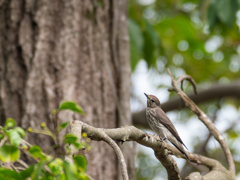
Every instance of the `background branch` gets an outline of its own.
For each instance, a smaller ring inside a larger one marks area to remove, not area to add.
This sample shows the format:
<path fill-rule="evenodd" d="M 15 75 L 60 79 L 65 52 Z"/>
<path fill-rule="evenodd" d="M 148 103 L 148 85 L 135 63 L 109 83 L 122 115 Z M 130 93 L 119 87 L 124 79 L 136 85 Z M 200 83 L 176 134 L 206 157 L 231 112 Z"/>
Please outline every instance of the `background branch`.
<path fill-rule="evenodd" d="M 187 96 L 179 87 L 179 81 L 175 81 L 169 69 L 168 68 L 168 72 L 171 77 L 172 81 L 173 90 L 177 92 L 179 96 L 180 96 L 185 103 L 185 105 L 191 109 L 205 125 L 217 141 L 218 141 L 222 148 L 227 159 L 229 170 L 230 171 L 235 175 L 235 167 L 232 155 L 231 154 L 230 150 L 224 138 L 220 132 L 215 126 L 212 122 L 206 115 L 203 111 L 201 111 L 195 103 L 190 99 Z M 179 80 L 181 78 L 180 76 Z"/>
<path fill-rule="evenodd" d="M 216 84 L 206 89 L 198 91 L 198 95 L 195 95 L 195 93 L 187 93 L 187 95 L 191 100 L 197 104 L 216 99 L 220 99 L 224 97 L 234 97 L 240 99 L 240 81 L 234 81 L 228 84 Z M 133 113 L 132 116 L 132 121 L 135 126 L 140 126 L 149 127 L 149 126 L 146 119 L 146 111 L 145 109 L 138 112 Z M 170 99 L 166 102 L 161 104 L 161 108 L 166 112 L 179 109 L 179 107 L 181 102 L 181 98 L 177 96 Z"/>

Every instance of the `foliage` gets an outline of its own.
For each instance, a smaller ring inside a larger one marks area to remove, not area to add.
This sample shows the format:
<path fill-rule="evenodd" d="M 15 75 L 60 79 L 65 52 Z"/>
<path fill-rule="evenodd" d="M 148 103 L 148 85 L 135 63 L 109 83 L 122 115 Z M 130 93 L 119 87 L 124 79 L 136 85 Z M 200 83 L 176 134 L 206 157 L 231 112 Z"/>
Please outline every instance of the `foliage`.
<path fill-rule="evenodd" d="M 240 1 L 232 0 L 211 0 L 210 3 L 206 0 L 183 0 L 173 1 L 163 0 L 149 1 L 149 4 L 142 4 L 146 1 L 135 0 L 131 0 L 129 4 L 129 32 L 130 40 L 131 62 L 133 72 L 139 60 L 144 59 L 147 63 L 149 67 L 155 67 L 161 74 L 166 72 L 165 67 L 169 67 L 174 73 L 177 68 L 183 69 L 186 73 L 192 76 L 196 82 L 214 80 L 228 80 L 234 78 L 238 78 L 238 74 L 240 67 L 240 60 L 239 56 L 240 52 L 239 39 L 239 15 L 236 20 L 236 14 L 239 7 Z"/>
<path fill-rule="evenodd" d="M 155 78 L 153 84 L 160 88 L 167 84 L 157 84 L 156 78 L 163 79 L 167 76 L 166 68 L 170 69 L 174 76 L 185 74 L 191 75 L 198 85 L 198 89 L 207 88 L 213 82 L 226 84 L 235 79 L 239 79 L 240 63 L 240 47 L 239 43 L 240 17 L 240 0 L 129 0 L 128 12 L 129 16 L 128 23 L 130 42 L 130 55 L 132 72 L 134 72 L 140 60 L 145 61 L 150 71 L 156 77 L 159 73 L 159 77 Z M 240 101 L 236 99 L 232 100 L 224 98 L 219 99 L 199 105 L 202 110 L 207 113 L 210 118 L 219 121 L 216 117 L 220 113 L 220 109 L 230 105 L 238 110 L 240 106 Z M 233 126 L 232 130 L 223 133 L 229 143 L 232 152 L 235 159 L 237 173 L 240 171 L 238 159 L 239 153 L 236 149 L 237 140 L 240 134 L 239 131 L 235 131 Z M 180 111 L 178 119 L 185 123 L 194 116 L 191 111 L 185 109 Z M 145 171 L 145 166 L 138 164 L 137 179 L 148 179 L 141 174 Z M 196 137 L 192 137 L 194 144 L 204 143 L 203 139 L 198 139 L 200 134 L 196 134 Z M 137 156 L 137 161 L 144 161 L 145 155 Z M 184 84 L 184 89 L 188 88 L 190 84 Z M 139 101 L 139 97 L 134 100 Z M 229 125 L 233 122 L 229 120 Z M 152 172 L 157 167 L 153 167 Z"/>
<path fill-rule="evenodd" d="M 26 133 L 22 128 L 16 126 L 16 122 L 13 118 L 8 118 L 5 124 L 5 126 L 0 128 L 0 159 L 1 163 L 0 174 L 0 180 L 9 180 L 13 179 L 24 180 L 28 178 L 39 180 L 40 179 L 45 180 L 72 180 L 76 179 L 87 180 L 89 179 L 86 173 L 87 166 L 87 162 L 86 158 L 82 155 L 77 155 L 73 157 L 73 161 L 70 163 L 65 160 L 63 155 L 69 154 L 69 147 L 74 146 L 79 149 L 85 147 L 89 148 L 87 143 L 78 142 L 77 137 L 72 134 L 66 134 L 63 138 L 61 144 L 56 142 L 60 141 L 58 133 L 69 125 L 68 122 L 60 124 L 56 127 L 55 132 L 53 132 L 47 128 L 45 123 L 42 123 L 41 126 L 42 130 L 35 130 L 31 128 L 27 129 L 31 133 L 40 133 L 48 135 L 53 138 L 56 144 L 53 146 L 57 149 L 63 149 L 66 151 L 59 154 L 54 157 L 43 152 L 39 146 L 33 145 L 33 146 L 28 143 L 23 143 L 26 141 L 22 139 L 25 137 Z M 80 106 L 73 102 L 65 102 L 60 105 L 58 110 L 53 111 L 53 115 L 56 115 L 58 111 L 67 110 L 71 110 L 78 113 L 85 114 Z M 36 163 L 29 166 L 25 163 L 20 160 L 20 154 L 21 150 L 23 152 L 32 158 L 35 159 Z M 82 136 L 86 138 L 86 135 Z"/>
<path fill-rule="evenodd" d="M 70 110 L 74 112 L 76 112 L 80 114 L 84 115 L 84 113 L 82 109 L 77 103 L 70 101 L 66 101 L 62 103 L 61 103 L 59 107 L 59 110 Z"/>

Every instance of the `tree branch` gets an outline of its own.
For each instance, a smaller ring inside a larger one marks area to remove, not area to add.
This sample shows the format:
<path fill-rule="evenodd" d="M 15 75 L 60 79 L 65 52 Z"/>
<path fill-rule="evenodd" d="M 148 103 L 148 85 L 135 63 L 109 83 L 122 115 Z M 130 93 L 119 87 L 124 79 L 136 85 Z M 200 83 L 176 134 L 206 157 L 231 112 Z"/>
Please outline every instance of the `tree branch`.
<path fill-rule="evenodd" d="M 112 140 L 107 134 L 104 129 L 98 128 L 99 129 L 89 126 L 87 126 L 91 128 L 89 129 L 94 129 L 94 131 L 92 131 L 95 138 L 95 136 L 99 138 L 99 140 L 102 140 L 109 144 L 114 150 L 117 156 L 120 163 L 121 171 L 123 179 L 124 180 L 129 180 L 127 171 L 127 167 L 125 162 L 124 157 L 121 150 L 115 141 Z M 85 133 L 84 128 L 86 125 L 86 124 L 80 121 L 76 120 L 71 124 L 71 133 L 74 133 L 72 134 L 77 135 L 78 141 L 80 141 L 81 135 L 78 135 L 82 133 L 82 129 Z M 75 151 L 77 150 L 73 149 L 73 154 L 77 152 Z M 71 158 L 71 155 L 70 157 L 67 158 Z M 89 134 L 88 135 L 89 137 Z"/>
<path fill-rule="evenodd" d="M 174 160 L 169 154 L 174 155 L 177 157 L 186 159 L 186 157 L 179 152 L 176 148 L 166 141 L 160 141 L 158 136 L 154 135 L 147 135 L 142 131 L 133 126 L 129 126 L 113 129 L 108 129 L 96 128 L 77 120 L 74 121 L 82 124 L 82 132 L 86 132 L 91 140 L 102 141 L 100 140 L 106 141 L 110 144 L 114 141 L 122 142 L 129 141 L 135 141 L 138 143 L 153 149 L 157 158 L 163 165 L 166 169 L 168 174 L 168 180 L 181 180 L 178 168 L 176 163 Z M 209 168 L 210 172 L 203 177 L 209 177 L 205 180 L 210 180 L 211 174 L 218 172 L 221 174 L 221 177 L 219 175 L 219 179 L 222 177 L 232 179 L 234 179 L 230 171 L 226 170 L 226 168 L 219 162 L 213 159 L 208 158 L 197 154 L 187 153 L 193 163 L 197 163 L 199 165 L 203 165 Z M 105 139 L 105 135 L 111 139 L 107 140 Z M 213 177 L 217 177 L 218 180 L 218 175 Z"/>
<path fill-rule="evenodd" d="M 208 101 L 216 99 L 220 99 L 224 97 L 234 97 L 240 99 L 240 81 L 234 81 L 228 84 L 216 84 L 206 89 L 199 91 L 198 90 L 198 95 L 196 97 L 195 93 L 187 93 L 187 95 L 191 100 L 197 104 Z M 140 126 L 149 127 L 149 126 L 146 119 L 146 111 L 145 109 L 138 112 L 133 113 L 132 116 L 132 121 L 135 126 Z M 181 103 L 181 98 L 177 96 L 170 99 L 165 103 L 161 103 L 161 108 L 166 112 L 179 109 L 180 101 Z"/>
<path fill-rule="evenodd" d="M 175 81 L 169 69 L 168 68 L 168 72 L 170 76 L 171 76 L 173 89 L 169 89 L 171 90 L 175 90 L 185 103 L 185 105 L 191 109 L 205 125 L 217 141 L 218 141 L 222 148 L 227 159 L 229 170 L 230 171 L 234 174 L 235 174 L 235 167 L 232 155 L 231 154 L 230 150 L 224 138 L 220 132 L 215 126 L 212 122 L 206 115 L 203 111 L 201 111 L 195 103 L 190 99 L 188 97 L 179 87 L 179 82 L 181 81 Z"/>
<path fill-rule="evenodd" d="M 158 136 L 151 135 L 147 135 L 142 131 L 138 129 L 133 126 L 128 126 L 124 127 L 115 129 L 104 129 L 104 132 L 112 139 L 116 141 L 122 142 L 129 141 L 135 141 L 145 146 L 150 147 L 155 151 L 155 155 L 162 163 L 167 170 L 168 174 L 169 180 L 180 180 L 180 176 L 178 168 L 174 159 L 170 156 L 168 156 L 168 151 L 164 148 L 167 143 L 161 142 L 158 137 Z M 87 133 L 89 137 L 93 140 L 99 141 L 103 140 L 101 136 L 98 135 L 100 130 L 101 131 L 103 130 L 100 128 L 95 128 L 91 126 L 84 123 L 83 124 L 82 131 Z"/>
<path fill-rule="evenodd" d="M 77 137 L 77 142 L 80 142 L 82 133 L 82 123 L 79 121 L 73 121 L 70 126 L 71 130 L 71 133 Z M 65 156 L 65 160 L 70 163 L 73 163 L 72 155 L 76 154 L 78 151 L 78 150 L 74 145 L 70 145 L 70 148 L 69 146 L 71 153 L 71 154 Z"/>

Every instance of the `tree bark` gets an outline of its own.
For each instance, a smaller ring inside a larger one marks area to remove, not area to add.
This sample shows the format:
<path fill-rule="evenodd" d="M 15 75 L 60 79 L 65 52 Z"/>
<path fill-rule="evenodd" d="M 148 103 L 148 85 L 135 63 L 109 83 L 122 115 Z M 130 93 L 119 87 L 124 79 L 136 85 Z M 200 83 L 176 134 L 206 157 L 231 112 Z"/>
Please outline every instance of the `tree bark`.
<path fill-rule="evenodd" d="M 84 0 L 80 1 L 76 0 L 65 1 L 53 0 L 1 0 L 0 6 L 0 120 L 2 125 L 8 116 L 15 119 L 19 125 L 25 129 L 29 127 L 38 128 L 42 122 L 46 122 L 48 127 L 52 128 L 51 115 L 52 110 L 57 108 L 63 100 L 74 100 L 87 112 L 84 118 L 70 112 L 61 112 L 58 117 L 62 122 L 76 118 L 97 127 L 110 128 L 131 124 L 130 99 L 130 69 L 126 11 L 127 7 L 127 1 L 104 0 L 106 1 Z M 91 142 L 92 150 L 86 155 L 88 159 L 88 173 L 94 180 L 109 179 L 117 179 L 119 175 L 117 158 L 112 149 L 104 143 Z M 37 144 L 45 150 L 50 149 L 51 140 L 42 135 L 32 135 L 27 137 L 31 143 Z M 127 145 L 123 150 L 129 169 L 133 163 L 133 156 L 126 154 L 131 151 Z"/>

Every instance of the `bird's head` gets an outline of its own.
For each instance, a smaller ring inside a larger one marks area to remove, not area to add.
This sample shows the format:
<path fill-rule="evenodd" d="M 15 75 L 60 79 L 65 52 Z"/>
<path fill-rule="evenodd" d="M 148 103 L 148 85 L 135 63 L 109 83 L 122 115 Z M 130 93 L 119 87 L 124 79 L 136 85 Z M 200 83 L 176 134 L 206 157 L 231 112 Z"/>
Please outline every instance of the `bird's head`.
<path fill-rule="evenodd" d="M 160 102 L 158 98 L 156 96 L 152 95 L 148 95 L 145 93 L 144 93 L 147 98 L 147 107 L 151 108 L 160 107 Z"/>

